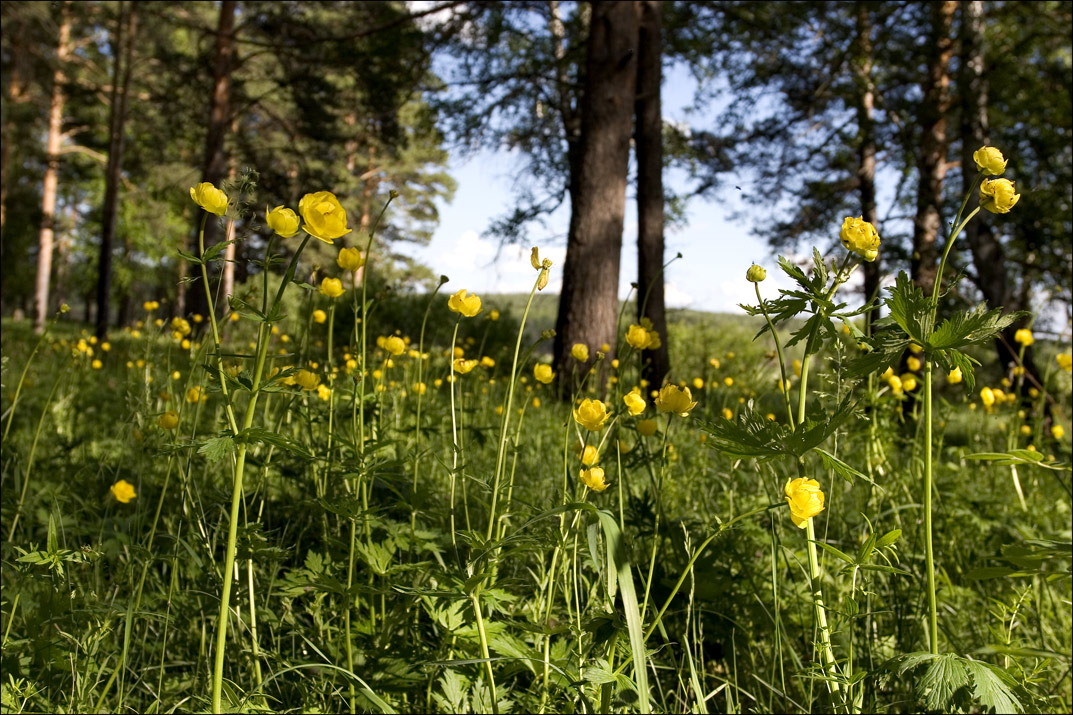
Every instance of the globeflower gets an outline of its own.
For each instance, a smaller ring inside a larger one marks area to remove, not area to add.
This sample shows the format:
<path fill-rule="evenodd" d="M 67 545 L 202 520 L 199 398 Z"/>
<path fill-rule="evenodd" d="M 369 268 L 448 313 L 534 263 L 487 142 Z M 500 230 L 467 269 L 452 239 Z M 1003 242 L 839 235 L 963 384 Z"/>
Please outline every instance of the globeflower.
<path fill-rule="evenodd" d="M 918 371 L 921 367 L 921 363 L 920 359 L 914 356 L 910 356 L 907 360 L 907 366 L 910 371 Z"/>
<path fill-rule="evenodd" d="M 904 391 L 909 392 L 913 391 L 918 385 L 916 376 L 911 373 L 904 373 L 900 378 L 902 387 Z"/>
<path fill-rule="evenodd" d="M 550 384 L 554 378 L 555 374 L 552 369 L 551 365 L 540 363 L 535 365 L 533 370 L 535 380 L 544 384 Z"/>
<path fill-rule="evenodd" d="M 118 502 L 125 504 L 129 502 L 137 496 L 133 485 L 122 478 L 110 487 L 111 493 Z"/>
<path fill-rule="evenodd" d="M 344 289 L 340 279 L 326 277 L 321 282 L 319 290 L 325 296 L 332 299 L 339 297 L 344 293 Z"/>
<path fill-rule="evenodd" d="M 573 412 L 574 420 L 590 431 L 597 431 L 601 429 L 611 414 L 607 410 L 607 405 L 599 400 L 589 399 L 585 399 Z"/>
<path fill-rule="evenodd" d="M 635 416 L 641 414 L 646 408 L 646 403 L 639 390 L 628 392 L 623 398 L 624 402 L 630 414 Z"/>
<path fill-rule="evenodd" d="M 629 345 L 638 350 L 653 349 L 659 345 L 652 345 L 659 342 L 658 334 L 647 329 L 642 325 L 630 325 L 626 335 L 626 340 Z"/>
<path fill-rule="evenodd" d="M 753 263 L 747 271 L 746 277 L 749 282 L 758 283 L 764 281 L 766 278 L 766 269 Z"/>
<path fill-rule="evenodd" d="M 690 389 L 686 387 L 680 388 L 674 385 L 666 385 L 660 391 L 655 400 L 655 405 L 660 412 L 669 412 L 677 414 L 682 417 L 686 417 L 691 410 L 698 404 L 692 400 Z"/>
<path fill-rule="evenodd" d="M 304 390 L 309 391 L 316 389 L 320 382 L 320 376 L 316 373 L 305 369 L 301 369 L 293 376 L 296 384 Z"/>
<path fill-rule="evenodd" d="M 462 374 L 466 374 L 474 369 L 479 363 L 479 361 L 475 359 L 470 359 L 458 358 L 453 361 L 453 368 L 455 372 Z"/>
<path fill-rule="evenodd" d="M 587 466 L 591 466 L 597 463 L 599 456 L 597 448 L 592 445 L 586 445 L 580 458 L 583 465 Z"/>
<path fill-rule="evenodd" d="M 1061 369 L 1067 372 L 1073 372 L 1073 354 L 1069 353 L 1061 353 L 1056 355 L 1056 361 Z"/>
<path fill-rule="evenodd" d="M 190 187 L 190 196 L 200 207 L 209 212 L 217 215 L 221 215 L 225 214 L 227 209 L 229 200 L 227 195 L 210 182 L 203 182 L 194 187 Z"/>
<path fill-rule="evenodd" d="M 786 499 L 790 507 L 792 522 L 800 528 L 806 528 L 808 520 L 823 511 L 824 507 L 825 496 L 817 480 L 802 478 L 798 478 L 788 482 L 785 488 Z"/>
<path fill-rule="evenodd" d="M 962 382 L 963 378 L 962 371 L 960 367 L 956 367 L 948 373 L 948 377 L 947 379 L 949 384 L 958 384 Z"/>
<path fill-rule="evenodd" d="M 481 300 L 476 294 L 470 294 L 467 298 L 467 293 L 466 289 L 461 289 L 448 299 L 448 306 L 451 311 L 459 314 L 465 317 L 474 317 L 481 311 Z"/>
<path fill-rule="evenodd" d="M 299 227 L 299 219 L 296 213 L 291 209 L 281 205 L 271 209 L 266 209 L 266 224 L 277 234 L 283 238 L 290 238 L 297 234 Z"/>
<path fill-rule="evenodd" d="M 589 358 L 589 350 L 587 345 L 583 343 L 575 343 L 571 349 L 571 355 L 577 360 L 581 362 L 587 362 Z"/>
<path fill-rule="evenodd" d="M 327 314 L 322 310 L 318 309 L 313 311 L 312 315 L 313 321 L 319 324 L 323 324 L 327 319 Z"/>
<path fill-rule="evenodd" d="M 157 421 L 158 426 L 166 430 L 173 430 L 177 428 L 179 423 L 179 417 L 177 413 L 171 410 L 169 410 L 160 415 Z"/>
<path fill-rule="evenodd" d="M 845 217 L 839 236 L 843 246 L 849 250 L 856 253 L 869 263 L 877 259 L 880 243 L 880 238 L 876 229 L 870 222 L 864 221 L 862 217 L 855 218 Z"/>
<path fill-rule="evenodd" d="M 984 146 L 974 152 L 973 157 L 979 171 L 991 175 L 1000 175 L 1004 172 L 1007 162 L 999 149 L 989 146 Z"/>
<path fill-rule="evenodd" d="M 383 340 L 382 348 L 393 356 L 399 356 L 404 352 L 406 347 L 405 342 L 401 337 L 395 336 L 387 336 Z"/>
<path fill-rule="evenodd" d="M 365 265 L 366 260 L 360 251 L 356 248 L 347 247 L 340 250 L 337 259 L 337 264 L 344 270 L 353 272 Z"/>
<path fill-rule="evenodd" d="M 1034 336 L 1030 329 L 1024 328 L 1016 330 L 1014 340 L 1025 347 L 1031 346 L 1034 342 Z"/>
<path fill-rule="evenodd" d="M 1015 193 L 1014 183 L 1003 178 L 985 179 L 980 185 L 979 203 L 982 208 L 993 213 L 1000 214 L 1008 213 L 1016 204 L 1020 198 L 1020 194 Z"/>
<path fill-rule="evenodd" d="M 346 212 L 334 194 L 327 191 L 322 191 L 304 195 L 299 204 L 299 211 L 304 221 L 303 229 L 311 236 L 330 245 L 337 239 L 352 231 L 347 225 L 347 217 Z"/>
<path fill-rule="evenodd" d="M 599 492 L 606 490 L 609 486 L 604 477 L 604 470 L 600 467 L 591 467 L 593 468 L 581 470 L 579 475 L 581 480 L 589 489 Z"/>
<path fill-rule="evenodd" d="M 980 395 L 981 401 L 986 408 L 990 408 L 996 403 L 996 398 L 993 390 L 989 387 L 985 387 L 980 390 Z"/>

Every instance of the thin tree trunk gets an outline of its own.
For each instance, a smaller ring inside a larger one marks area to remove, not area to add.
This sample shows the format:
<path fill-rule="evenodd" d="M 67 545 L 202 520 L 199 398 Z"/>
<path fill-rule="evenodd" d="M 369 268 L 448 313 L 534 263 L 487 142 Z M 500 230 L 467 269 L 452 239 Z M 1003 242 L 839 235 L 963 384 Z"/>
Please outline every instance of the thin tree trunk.
<path fill-rule="evenodd" d="M 57 49 L 56 66 L 54 71 L 47 143 L 47 163 L 42 192 L 42 216 L 39 237 L 39 249 L 35 285 L 35 306 L 34 329 L 37 333 L 43 332 L 45 321 L 49 311 L 49 295 L 53 246 L 59 160 L 62 138 L 62 120 L 65 101 L 63 90 L 65 79 L 64 69 L 69 56 L 70 22 L 70 1 L 63 2 Z"/>
<path fill-rule="evenodd" d="M 222 265 L 222 294 L 225 301 L 234 294 L 236 243 L 232 242 L 226 246 L 224 253 L 224 261 Z M 229 161 L 228 177 L 230 182 L 234 183 L 236 176 L 235 157 L 231 157 Z M 235 231 L 235 222 L 228 222 L 225 237 L 226 241 L 234 241 Z M 233 123 L 232 130 L 236 132 L 237 128 Z"/>
<path fill-rule="evenodd" d="M 570 356 L 573 343 L 584 343 L 590 347 L 590 364 L 601 344 L 614 345 L 616 341 L 619 275 L 632 113 L 635 97 L 637 40 L 638 36 L 637 14 L 633 3 L 595 2 L 592 7 L 581 115 L 580 164 L 576 199 L 572 203 L 567 248 L 557 320 L 554 350 L 559 373 L 568 387 L 580 364 Z"/>
<path fill-rule="evenodd" d="M 237 0 L 223 0 L 220 5 L 220 13 L 216 38 L 213 80 L 201 180 L 218 186 L 227 174 L 228 166 L 225 144 L 227 133 L 231 123 L 230 111 L 231 75 L 234 58 L 234 31 Z M 189 285 L 192 291 L 186 298 L 191 312 L 205 314 L 208 310 L 204 289 L 197 285 L 201 278 L 196 278 Z M 205 226 L 205 247 L 218 243 L 219 221 L 210 216 Z M 201 212 L 197 212 L 189 252 L 196 254 L 198 250 L 196 244 L 198 232 L 202 218 Z"/>
<path fill-rule="evenodd" d="M 637 164 L 638 258 L 638 319 L 648 318 L 661 338 L 661 346 L 655 350 L 644 352 L 643 375 L 653 387 L 661 386 L 670 368 L 666 316 L 663 266 L 665 245 L 664 238 L 664 210 L 661 97 L 662 61 L 662 23 L 660 3 L 654 0 L 641 0 L 636 3 L 639 19 L 637 94 L 635 105 L 635 141 Z"/>
<path fill-rule="evenodd" d="M 109 327 L 113 248 L 115 233 L 118 196 L 125 136 L 125 125 L 129 87 L 132 71 L 132 61 L 135 25 L 135 5 L 131 2 L 120 2 L 118 6 L 119 14 L 113 46 L 113 83 L 110 101 L 109 144 L 105 192 L 102 210 L 102 237 L 98 265 L 96 334 L 99 340 L 105 338 Z"/>
<path fill-rule="evenodd" d="M 876 144 L 874 114 L 874 84 L 872 78 L 873 53 L 871 12 L 865 2 L 859 2 L 857 6 L 857 54 L 854 68 L 858 89 L 856 110 L 860 145 L 858 151 L 858 178 L 862 217 L 879 229 L 876 201 L 875 174 L 876 170 Z M 882 254 L 874 262 L 865 262 L 863 266 L 864 298 L 868 300 L 878 295 L 880 283 Z M 875 312 L 869 312 L 866 318 L 869 335 L 876 316 Z"/>
<path fill-rule="evenodd" d="M 930 295 L 938 267 L 938 251 L 937 240 L 942 224 L 940 213 L 942 202 L 942 186 L 948 166 L 946 159 L 947 145 L 947 118 L 950 108 L 949 85 L 949 67 L 954 45 L 951 29 L 957 2 L 946 0 L 930 4 L 931 22 L 928 44 L 932 52 L 921 89 L 923 94 L 918 119 L 922 134 L 918 164 L 918 186 L 916 214 L 914 218 L 911 270 L 913 282 Z"/>

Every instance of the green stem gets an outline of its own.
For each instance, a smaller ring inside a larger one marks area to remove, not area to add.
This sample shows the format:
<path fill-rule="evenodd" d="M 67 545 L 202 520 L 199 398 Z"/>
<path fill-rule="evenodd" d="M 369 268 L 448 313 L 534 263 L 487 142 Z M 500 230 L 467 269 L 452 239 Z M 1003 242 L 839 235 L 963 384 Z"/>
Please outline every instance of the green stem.
<path fill-rule="evenodd" d="M 449 349 L 449 381 L 451 416 L 452 432 L 452 465 L 450 483 L 450 529 L 452 544 L 457 558 L 458 551 L 455 530 L 455 494 L 457 478 L 458 460 L 460 447 L 455 405 L 455 388 L 456 380 L 454 368 L 454 349 L 457 339 L 458 328 L 461 318 L 456 321 Z"/>
<path fill-rule="evenodd" d="M 841 689 L 836 677 L 836 664 L 831 643 L 825 608 L 823 602 L 814 526 L 812 518 L 807 518 L 806 523 L 811 587 L 820 637 L 820 647 L 824 671 L 827 675 L 829 687 L 832 692 L 837 692 Z"/>
<path fill-rule="evenodd" d="M 780 341 L 774 326 L 767 310 L 765 301 L 761 298 L 759 288 L 759 283 L 754 283 L 754 287 L 758 302 L 765 318 L 772 336 L 776 349 L 779 362 L 780 371 L 782 382 L 782 392 L 790 429 L 794 429 L 794 423 L 789 392 L 790 386 L 786 372 L 785 363 Z"/>
<path fill-rule="evenodd" d="M 476 594 L 471 594 L 470 598 L 474 609 L 481 647 L 482 657 L 484 660 L 491 694 L 492 710 L 495 715 L 499 715 L 499 709 L 496 692 L 494 677 L 483 619 L 480 604 Z"/>

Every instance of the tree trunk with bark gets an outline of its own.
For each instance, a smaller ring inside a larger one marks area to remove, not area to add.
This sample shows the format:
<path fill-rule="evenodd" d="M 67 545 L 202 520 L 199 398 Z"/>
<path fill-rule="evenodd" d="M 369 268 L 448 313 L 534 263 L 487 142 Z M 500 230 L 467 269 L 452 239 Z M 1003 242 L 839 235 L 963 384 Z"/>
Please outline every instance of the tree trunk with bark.
<path fill-rule="evenodd" d="M 659 387 L 670 370 L 664 287 L 664 210 L 661 95 L 662 67 L 662 20 L 660 3 L 655 0 L 640 0 L 636 3 L 639 21 L 637 92 L 635 106 L 635 147 L 637 163 L 638 261 L 638 319 L 648 318 L 661 339 L 661 347 L 643 353 L 643 376 L 652 386 Z"/>
<path fill-rule="evenodd" d="M 120 2 L 113 46 L 113 76 L 109 117 L 109 148 L 105 179 L 105 193 L 102 208 L 102 236 L 98 264 L 96 334 L 99 340 L 105 338 L 109 327 L 113 248 L 115 235 L 119 185 L 121 177 L 122 157 L 125 141 L 125 125 L 129 87 L 131 79 L 135 24 L 135 6 L 133 2 Z"/>
<path fill-rule="evenodd" d="M 928 294 L 932 291 L 938 267 L 938 250 L 937 239 L 941 229 L 942 186 L 948 166 L 946 159 L 947 147 L 947 116 L 950 110 L 949 84 L 950 80 L 949 67 L 954 45 L 951 29 L 957 2 L 946 0 L 930 4 L 931 22 L 927 46 L 931 51 L 921 88 L 923 96 L 919 106 L 918 123 L 921 130 L 921 145 L 917 164 L 918 182 L 916 213 L 914 218 L 911 268 L 912 280 Z"/>
<path fill-rule="evenodd" d="M 221 4 L 214 56 L 213 87 L 209 106 L 207 131 L 201 181 L 210 182 L 218 187 L 226 175 L 228 168 L 225 142 L 230 123 L 231 76 L 235 52 L 234 31 L 237 0 L 223 0 Z M 200 276 L 192 281 L 180 284 L 181 306 L 177 306 L 181 314 L 189 303 L 189 312 L 205 314 L 208 310 L 203 287 L 199 286 Z M 211 215 L 205 225 L 205 246 L 209 247 L 219 241 L 220 231 L 219 221 Z M 197 244 L 198 233 L 203 214 L 198 210 L 187 251 L 200 256 Z M 183 289 L 184 284 L 190 292 L 188 296 Z"/>
<path fill-rule="evenodd" d="M 876 161 L 876 144 L 874 114 L 875 91 L 872 76 L 873 56 L 871 11 L 866 3 L 860 1 L 857 5 L 857 44 L 854 71 L 858 90 L 856 111 L 859 136 L 858 161 L 858 185 L 861 204 L 862 218 L 875 226 L 879 231 L 875 183 Z M 865 262 L 863 266 L 864 298 L 869 300 L 878 295 L 880 286 L 882 251 L 874 262 Z M 866 316 L 868 334 L 877 317 L 873 311 Z"/>
<path fill-rule="evenodd" d="M 64 91 L 65 75 L 65 66 L 68 60 L 71 22 L 70 17 L 70 0 L 63 3 L 57 48 L 56 67 L 54 71 L 47 142 L 47 162 L 42 191 L 42 216 L 39 237 L 39 248 L 36 272 L 34 331 L 42 333 L 49 310 L 49 298 L 54 232 L 59 160 L 62 140 L 62 122 L 65 99 Z"/>
<path fill-rule="evenodd" d="M 637 41 L 638 35 L 637 13 L 633 3 L 595 2 L 592 6 L 581 114 L 579 165 L 576 196 L 572 196 L 571 215 L 554 344 L 556 364 L 565 386 L 571 385 L 573 376 L 587 368 L 602 344 L 615 345 L 617 332 L 618 290 L 632 113 L 635 97 Z M 574 343 L 584 343 L 590 347 L 590 363 L 583 365 L 570 356 Z"/>

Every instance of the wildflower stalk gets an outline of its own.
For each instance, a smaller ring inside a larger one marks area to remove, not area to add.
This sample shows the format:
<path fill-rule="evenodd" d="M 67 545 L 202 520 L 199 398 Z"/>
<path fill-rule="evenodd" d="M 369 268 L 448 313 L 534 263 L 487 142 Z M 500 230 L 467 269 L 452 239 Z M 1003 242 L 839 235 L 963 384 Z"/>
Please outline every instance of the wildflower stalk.
<path fill-rule="evenodd" d="M 761 297 L 759 289 L 759 282 L 753 282 L 754 288 L 759 305 L 767 323 L 775 345 L 779 362 L 783 399 L 787 413 L 788 420 L 788 424 L 791 430 L 795 429 L 789 392 L 789 383 L 786 371 L 784 358 L 780 341 L 775 328 L 766 307 L 766 303 Z"/>
<path fill-rule="evenodd" d="M 415 386 L 423 382 L 424 350 L 424 338 L 428 317 L 435 298 L 439 291 L 446 281 L 446 276 L 441 276 L 439 281 L 428 301 L 423 318 L 419 335 L 416 377 L 414 391 L 416 395 L 416 410 L 414 444 L 413 477 L 411 495 L 411 549 L 415 543 L 416 519 L 417 509 L 416 505 L 420 456 L 420 432 L 423 397 L 423 391 Z"/>
<path fill-rule="evenodd" d="M 499 715 L 499 709 L 492 666 L 491 662 L 487 636 L 484 625 L 479 599 L 477 593 L 472 593 L 470 597 L 475 614 L 477 627 L 481 646 L 482 658 L 484 662 L 488 679 L 491 696 L 492 711 L 495 715 Z"/>
<path fill-rule="evenodd" d="M 929 650 L 934 655 L 938 655 L 938 627 L 933 538 L 933 517 L 932 513 L 933 481 L 932 448 L 933 432 L 933 400 L 932 396 L 933 362 L 929 352 L 925 352 L 924 359 L 924 505 L 925 551 L 929 616 L 928 626 Z M 982 171 L 964 198 L 954 223 L 954 227 L 945 247 L 936 275 L 932 293 L 927 331 L 931 331 L 934 326 L 944 271 L 949 254 L 957 237 L 963 229 L 980 210 L 978 205 L 963 221 L 961 217 L 974 190 L 983 176 Z"/>
<path fill-rule="evenodd" d="M 454 368 L 454 347 L 456 343 L 459 325 L 461 320 L 461 316 L 456 320 L 449 349 L 450 353 L 449 362 L 449 379 L 452 433 L 452 461 L 450 493 L 450 529 L 452 544 L 457 557 L 458 551 L 455 530 L 455 495 L 457 476 L 459 453 L 461 448 L 456 417 L 455 400 L 455 390 L 456 380 Z"/>
<path fill-rule="evenodd" d="M 225 409 L 230 426 L 234 433 L 238 433 L 237 424 L 224 373 L 223 361 L 220 352 L 221 339 L 215 312 L 215 308 L 209 284 L 206 261 L 202 260 L 199 265 L 201 270 L 203 286 L 205 291 L 209 317 L 214 345 L 218 378 L 225 403 Z M 203 212 L 199 230 L 199 256 L 204 256 L 204 232 L 209 213 Z M 234 221 L 232 218 L 227 232 L 231 233 Z"/>
<path fill-rule="evenodd" d="M 505 409 L 502 417 L 501 430 L 493 481 L 489 519 L 486 534 L 486 540 L 491 540 L 496 521 L 495 516 L 499 486 L 503 470 L 505 450 L 508 439 L 508 431 L 519 362 L 519 357 L 525 324 L 536 292 L 539 285 L 541 272 L 533 285 L 522 317 L 517 336 L 510 377 L 507 388 Z"/>
<path fill-rule="evenodd" d="M 835 679 L 837 672 L 836 662 L 834 657 L 822 594 L 820 571 L 813 518 L 806 519 L 806 535 L 808 542 L 808 552 L 810 576 L 810 582 L 817 620 L 820 642 L 820 650 L 823 661 L 823 668 L 828 678 L 828 683 L 832 693 L 840 691 L 839 681 Z"/>
<path fill-rule="evenodd" d="M 242 489 L 248 445 L 244 439 L 238 446 L 228 530 L 228 538 L 222 575 L 222 588 L 217 627 L 212 688 L 212 713 L 221 713 L 222 679 L 226 645 L 231 590 L 236 548 L 239 511 L 242 499 Z M 247 406 L 242 428 L 243 432 L 250 429 L 253 422 L 265 365 L 270 332 L 269 324 L 266 318 L 259 324 L 255 366 L 249 402 Z M 271 307 L 271 313 L 278 306 L 286 286 L 293 277 L 299 258 L 309 239 L 308 233 L 293 256 Z M 220 344 L 211 299 L 206 285 L 206 291 L 210 300 L 209 311 L 212 320 L 214 341 L 220 373 L 220 382 L 224 383 L 222 362 L 219 358 Z M 204 219 L 201 226 L 203 238 Z M 206 270 L 202 264 L 203 277 Z M 240 434 L 236 427 L 235 434 Z"/>

